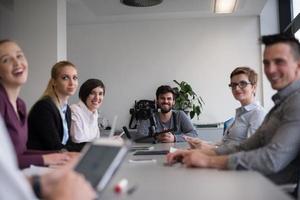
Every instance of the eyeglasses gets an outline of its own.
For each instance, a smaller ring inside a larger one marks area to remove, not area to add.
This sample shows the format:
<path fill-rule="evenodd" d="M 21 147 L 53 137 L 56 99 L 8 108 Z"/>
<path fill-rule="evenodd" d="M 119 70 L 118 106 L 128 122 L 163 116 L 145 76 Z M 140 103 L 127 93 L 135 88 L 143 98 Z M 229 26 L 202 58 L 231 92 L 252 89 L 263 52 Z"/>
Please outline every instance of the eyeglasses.
<path fill-rule="evenodd" d="M 238 85 L 240 89 L 242 89 L 246 88 L 248 84 L 253 84 L 250 82 L 245 81 L 241 81 L 237 83 L 235 83 L 233 82 L 228 85 L 232 90 L 235 90 L 237 87 Z"/>

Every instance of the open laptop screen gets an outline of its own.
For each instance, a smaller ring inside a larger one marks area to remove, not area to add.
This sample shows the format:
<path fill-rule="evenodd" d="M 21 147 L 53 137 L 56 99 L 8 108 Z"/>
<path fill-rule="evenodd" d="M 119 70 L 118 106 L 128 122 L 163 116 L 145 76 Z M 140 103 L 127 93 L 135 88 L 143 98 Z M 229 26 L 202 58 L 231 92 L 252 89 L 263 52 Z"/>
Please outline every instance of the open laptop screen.
<path fill-rule="evenodd" d="M 83 155 L 78 163 L 75 168 L 75 172 L 76 171 L 84 175 L 86 179 L 90 182 L 93 187 L 99 191 L 103 190 L 122 161 L 127 151 L 127 147 L 115 141 L 103 140 L 96 141 L 91 144 L 83 151 Z"/>

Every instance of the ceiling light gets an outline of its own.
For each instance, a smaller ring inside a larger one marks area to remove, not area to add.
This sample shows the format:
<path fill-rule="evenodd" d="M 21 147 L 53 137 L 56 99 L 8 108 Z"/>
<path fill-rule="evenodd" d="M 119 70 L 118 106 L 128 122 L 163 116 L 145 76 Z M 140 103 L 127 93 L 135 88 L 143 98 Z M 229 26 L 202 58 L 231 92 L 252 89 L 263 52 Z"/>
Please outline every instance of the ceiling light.
<path fill-rule="evenodd" d="M 148 7 L 157 5 L 161 3 L 162 3 L 163 0 L 121 0 L 121 3 L 125 4 L 124 5 L 136 7 Z"/>
<path fill-rule="evenodd" d="M 214 0 L 214 12 L 217 13 L 233 13 L 235 9 L 237 4 L 237 0 Z"/>

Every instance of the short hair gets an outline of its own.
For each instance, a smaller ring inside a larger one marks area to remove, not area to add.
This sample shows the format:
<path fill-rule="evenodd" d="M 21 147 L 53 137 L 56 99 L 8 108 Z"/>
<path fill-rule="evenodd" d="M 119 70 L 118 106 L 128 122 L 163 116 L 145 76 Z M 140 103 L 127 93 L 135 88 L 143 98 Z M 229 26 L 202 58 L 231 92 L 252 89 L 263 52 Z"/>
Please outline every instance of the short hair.
<path fill-rule="evenodd" d="M 238 67 L 233 70 L 230 75 L 230 79 L 231 78 L 236 75 L 243 74 L 247 75 L 247 76 L 249 80 L 252 85 L 256 85 L 258 80 L 258 76 L 256 72 L 252 69 L 248 67 L 244 66 L 240 67 Z"/>
<path fill-rule="evenodd" d="M 176 95 L 174 90 L 168 85 L 161 85 L 161 86 L 157 88 L 156 93 L 156 97 L 158 100 L 159 95 L 169 93 L 169 92 L 173 94 L 173 98 L 174 100 Z"/>
<path fill-rule="evenodd" d="M 105 96 L 105 87 L 102 81 L 98 79 L 89 79 L 83 83 L 80 88 L 79 93 L 79 97 L 84 104 L 86 104 L 86 100 L 89 95 L 93 89 L 99 87 L 103 89 L 103 93 Z"/>
<path fill-rule="evenodd" d="M 280 34 L 269 35 L 263 36 L 261 37 L 261 41 L 266 47 L 279 43 L 284 43 L 289 45 L 290 46 L 295 59 L 297 60 L 300 59 L 300 44 L 298 39 L 297 39 L 292 35 L 286 34 L 282 34 L 282 33 Z"/>

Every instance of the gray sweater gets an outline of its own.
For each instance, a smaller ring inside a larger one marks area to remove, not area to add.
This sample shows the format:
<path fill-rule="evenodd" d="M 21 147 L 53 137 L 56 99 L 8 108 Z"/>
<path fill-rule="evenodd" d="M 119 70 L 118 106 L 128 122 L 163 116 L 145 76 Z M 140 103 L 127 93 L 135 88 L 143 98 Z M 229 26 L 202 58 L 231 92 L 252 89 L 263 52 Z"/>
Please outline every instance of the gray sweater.
<path fill-rule="evenodd" d="M 175 117 L 176 127 L 177 131 L 171 132 L 175 135 L 176 142 L 181 142 L 185 141 L 181 134 L 184 134 L 193 137 L 198 137 L 197 132 L 188 116 L 182 111 L 173 110 L 172 116 L 170 120 L 165 123 L 162 122 L 159 117 L 159 113 L 155 113 L 154 117 L 155 117 L 157 127 L 156 128 L 156 132 L 160 132 L 167 129 L 172 129 L 175 127 L 173 117 Z M 147 136 L 149 133 L 150 120 L 142 120 L 138 122 L 137 133 L 137 137 Z"/>
<path fill-rule="evenodd" d="M 265 118 L 262 124 L 252 136 L 239 145 L 221 146 L 215 152 L 220 155 L 230 154 L 229 156 L 228 169 L 245 169 L 258 171 L 268 177 L 274 182 L 278 184 L 294 183 L 297 179 L 300 168 L 300 157 L 299 153 L 300 149 L 300 80 L 294 82 L 285 88 L 277 92 L 272 98 L 275 104 Z"/>

